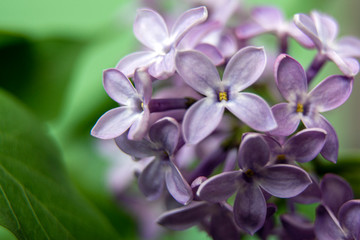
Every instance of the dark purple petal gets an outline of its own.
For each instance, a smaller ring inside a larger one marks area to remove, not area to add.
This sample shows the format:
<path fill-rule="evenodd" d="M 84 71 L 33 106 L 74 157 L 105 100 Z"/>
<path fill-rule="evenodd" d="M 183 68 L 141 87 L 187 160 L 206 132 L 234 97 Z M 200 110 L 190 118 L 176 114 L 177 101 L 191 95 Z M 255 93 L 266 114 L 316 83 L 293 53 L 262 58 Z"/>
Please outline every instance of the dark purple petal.
<path fill-rule="evenodd" d="M 129 155 L 139 159 L 157 155 L 157 151 L 154 148 L 152 143 L 145 139 L 139 141 L 129 140 L 127 135 L 129 134 L 125 133 L 120 136 L 114 139 L 117 145 L 121 150 Z"/>
<path fill-rule="evenodd" d="M 131 99 L 135 97 L 137 97 L 137 92 L 129 80 L 123 73 L 116 69 L 108 69 L 103 72 L 103 83 L 105 90 L 110 97 L 115 101 L 123 105 L 129 105 Z"/>
<path fill-rule="evenodd" d="M 264 70 L 266 65 L 266 57 L 265 53 L 264 48 L 258 48 L 249 46 L 241 49 L 231 58 L 225 68 L 222 81 L 225 87 L 232 92 L 239 92 L 253 84 L 256 80 L 260 77 Z"/>
<path fill-rule="evenodd" d="M 346 202 L 352 199 L 353 199 L 353 192 L 351 186 L 342 178 L 341 177 L 334 174 L 326 174 L 323 178 L 320 184 L 320 187 L 322 195 L 322 200 L 324 205 L 326 206 L 337 216 L 339 210 L 342 205 Z"/>
<path fill-rule="evenodd" d="M 203 54 L 199 52 L 193 51 L 186 51 L 182 52 L 178 52 L 175 59 L 177 71 L 187 84 L 203 95 L 212 96 L 216 94 L 214 90 L 219 90 L 220 83 L 220 79 L 219 74 L 216 68 L 209 58 Z"/>
<path fill-rule="evenodd" d="M 233 213 L 222 208 L 220 208 L 216 213 L 212 215 L 210 225 L 210 233 L 211 237 L 215 240 L 224 240 L 222 239 L 231 240 L 239 240 L 240 238 L 240 233 L 234 221 L 233 217 Z"/>
<path fill-rule="evenodd" d="M 311 180 L 308 174 L 302 169 L 296 166 L 281 164 L 266 167 L 259 172 L 258 171 L 257 177 L 259 185 L 266 191 L 274 196 L 282 198 L 286 198 L 293 197 L 304 191 L 311 183 Z"/>
<path fill-rule="evenodd" d="M 300 63 L 299 63 L 293 58 L 286 54 L 282 54 L 277 57 L 274 68 L 275 70 L 275 79 L 279 90 L 282 95 L 286 100 L 290 101 L 294 101 L 296 96 L 302 95 L 307 92 L 307 80 L 305 72 L 303 68 Z"/>
<path fill-rule="evenodd" d="M 353 81 L 354 79 L 351 77 L 342 76 L 338 75 L 334 75 L 329 77 L 324 80 L 313 89 L 309 94 L 309 98 L 312 104 L 316 106 L 317 111 L 321 112 L 325 112 L 336 108 L 343 104 L 349 97 L 352 91 Z"/>
<path fill-rule="evenodd" d="M 314 226 L 315 228 L 315 233 L 318 240 L 335 240 L 346 239 L 345 234 L 341 228 L 339 223 L 338 221 L 333 214 L 330 214 L 326 208 L 322 205 L 321 205 L 317 207 L 316 212 L 316 217 Z"/>
<path fill-rule="evenodd" d="M 168 211 L 163 214 L 157 219 L 157 223 L 170 229 L 175 230 L 184 230 L 196 225 L 200 223 L 210 212 L 211 206 L 206 202 L 193 202 L 189 204 L 189 205 L 169 211 Z"/>
<path fill-rule="evenodd" d="M 175 165 L 171 162 L 169 161 L 162 164 L 166 164 L 165 173 L 165 180 L 167 188 L 169 192 L 174 198 L 175 200 L 184 205 L 186 205 L 193 199 L 193 195 L 192 190 L 191 188 Z"/>
<path fill-rule="evenodd" d="M 145 195 L 148 200 L 154 200 L 160 197 L 164 187 L 165 177 L 165 172 L 164 166 L 162 161 L 158 159 L 155 159 L 146 166 L 139 177 L 138 182 L 139 188 L 144 195 Z"/>
<path fill-rule="evenodd" d="M 270 150 L 268 145 L 260 134 L 252 133 L 248 133 L 242 140 L 240 147 L 239 146 L 238 161 L 239 167 L 245 170 L 245 171 L 249 169 L 254 170 L 260 169 L 268 163 L 270 156 Z"/>
<path fill-rule="evenodd" d="M 206 55 L 213 63 L 213 64 L 217 66 L 223 64 L 225 60 L 224 58 L 218 49 L 214 46 L 206 43 L 201 43 L 203 44 L 198 44 L 195 48 L 195 50 L 199 51 Z"/>
<path fill-rule="evenodd" d="M 149 130 L 149 136 L 152 142 L 156 144 L 161 146 L 169 155 L 172 155 L 177 145 L 180 133 L 179 125 L 178 124 L 175 119 L 168 117 L 159 120 L 152 125 Z"/>
<path fill-rule="evenodd" d="M 291 199 L 293 201 L 299 203 L 305 204 L 309 204 L 316 203 L 321 201 L 321 192 L 319 184 L 315 178 L 314 180 L 314 177 L 310 175 L 312 182 L 303 192 Z"/>
<path fill-rule="evenodd" d="M 267 208 L 265 200 L 261 190 L 256 184 L 248 183 L 244 183 L 239 189 L 235 199 L 234 206 L 234 217 L 236 224 L 247 232 L 252 235 L 262 227 L 265 221 Z"/>
<path fill-rule="evenodd" d="M 258 23 L 263 27 L 268 30 L 275 30 L 281 27 L 284 23 L 284 17 L 282 13 L 278 8 L 266 6 L 262 6 L 264 7 L 257 7 L 252 10 L 251 14 L 255 21 Z"/>
<path fill-rule="evenodd" d="M 360 39 L 354 37 L 348 36 L 342 38 L 337 42 L 336 47 L 336 49 L 335 49 L 338 54 L 345 57 L 360 57 Z"/>
<path fill-rule="evenodd" d="M 313 160 L 321 151 L 325 143 L 326 136 L 326 132 L 321 129 L 314 128 L 312 129 L 305 129 L 299 132 L 290 138 L 284 145 L 284 153 L 296 161 L 303 163 Z"/>
<path fill-rule="evenodd" d="M 134 75 L 134 83 L 137 91 L 143 99 L 144 105 L 147 105 L 151 98 L 152 94 L 152 82 L 150 77 L 148 73 L 142 69 L 137 69 Z"/>
<path fill-rule="evenodd" d="M 235 192 L 238 187 L 237 179 L 242 176 L 240 171 L 233 171 L 231 172 L 227 172 L 219 174 L 207 180 L 202 184 L 200 186 L 198 190 L 197 194 L 200 198 L 200 199 L 212 202 L 218 202 L 223 201 L 229 198 Z"/>
<path fill-rule="evenodd" d="M 124 133 L 139 117 L 141 113 L 134 112 L 133 108 L 125 107 L 119 107 L 110 110 L 103 114 L 98 120 L 94 127 L 92 128 L 91 133 L 92 136 L 103 139 L 112 139 L 117 137 Z"/>
<path fill-rule="evenodd" d="M 318 49 L 322 49 L 323 45 L 323 44 L 319 38 L 317 29 L 312 18 L 304 14 L 296 14 L 294 17 L 294 21 L 295 25 L 311 39 L 314 43 Z"/>
<path fill-rule="evenodd" d="M 281 222 L 287 234 L 291 239 L 296 240 L 315 239 L 315 236 L 313 224 L 306 220 L 304 218 L 297 215 L 285 214 L 284 214 L 280 216 L 280 218 Z"/>
<path fill-rule="evenodd" d="M 336 163 L 338 155 L 339 144 L 338 140 L 337 135 L 334 128 L 332 126 L 322 115 L 318 114 L 316 114 L 313 119 L 305 117 L 302 120 L 307 128 L 319 128 L 324 129 L 327 133 L 325 144 L 321 152 L 322 156 L 328 160 L 334 163 Z"/>
<path fill-rule="evenodd" d="M 294 132 L 297 128 L 299 124 L 300 120 L 300 116 L 296 113 L 291 105 L 287 103 L 280 103 L 275 105 L 271 108 L 275 119 L 277 123 L 277 128 L 269 132 L 271 135 L 282 136 L 288 136 Z"/>
<path fill-rule="evenodd" d="M 209 135 L 219 124 L 222 118 L 224 110 L 224 107 L 222 103 L 215 102 L 213 99 L 207 98 L 203 98 L 191 106 L 187 111 L 184 117 L 182 125 L 184 138 L 187 143 L 191 144 L 195 144 L 199 142 Z"/>
<path fill-rule="evenodd" d="M 269 131 L 276 128 L 277 126 L 275 119 L 269 106 L 262 98 L 255 94 L 242 92 L 240 93 L 232 93 L 229 97 L 229 101 L 226 102 L 226 108 L 242 121 L 249 126 L 254 129 L 258 131 Z"/>
<path fill-rule="evenodd" d="M 176 21 L 172 28 L 171 33 L 171 40 L 175 42 L 173 43 L 176 45 L 189 30 L 195 26 L 203 22 L 207 19 L 208 13 L 206 7 L 201 6 L 203 7 L 194 8 L 187 11 L 182 14 Z"/>
<path fill-rule="evenodd" d="M 140 51 L 142 52 L 138 52 L 132 53 L 126 56 L 119 61 L 116 67 L 119 71 L 121 71 L 124 75 L 128 77 L 132 77 L 136 69 L 140 67 L 147 67 L 151 65 L 153 61 L 155 61 L 157 54 L 151 51 Z"/>
<path fill-rule="evenodd" d="M 156 12 L 152 10 L 148 9 L 138 9 L 137 13 L 133 28 L 134 33 L 137 39 L 143 44 L 149 48 L 156 51 L 161 51 L 162 49 L 167 43 L 165 43 L 169 36 L 166 24 L 163 18 Z"/>
<path fill-rule="evenodd" d="M 345 228 L 351 236 L 355 239 L 359 239 L 360 237 L 360 200 L 356 199 L 358 200 L 351 200 L 342 205 L 342 206 L 339 211 L 339 220 L 343 228 Z"/>
<path fill-rule="evenodd" d="M 131 126 L 129 130 L 128 137 L 131 140 L 140 140 L 146 135 L 149 125 L 150 113 L 148 109 L 146 108 L 139 116 L 134 122 Z"/>

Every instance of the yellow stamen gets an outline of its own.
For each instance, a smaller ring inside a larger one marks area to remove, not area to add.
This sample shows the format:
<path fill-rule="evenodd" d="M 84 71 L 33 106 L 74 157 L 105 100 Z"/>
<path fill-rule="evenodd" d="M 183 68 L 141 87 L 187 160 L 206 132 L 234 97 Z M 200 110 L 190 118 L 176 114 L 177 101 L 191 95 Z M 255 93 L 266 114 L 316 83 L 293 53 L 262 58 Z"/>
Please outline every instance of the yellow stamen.
<path fill-rule="evenodd" d="M 303 108 L 303 104 L 299 103 L 297 103 L 296 112 L 301 113 L 303 113 L 304 109 Z"/>
<path fill-rule="evenodd" d="M 144 109 L 144 104 L 145 103 L 141 102 L 141 108 Z"/>
<path fill-rule="evenodd" d="M 219 101 L 225 100 L 226 102 L 228 100 L 227 95 L 227 93 L 225 92 L 219 92 Z"/>
<path fill-rule="evenodd" d="M 281 154 L 277 156 L 277 160 L 280 161 L 282 161 L 286 160 L 286 156 L 283 154 Z"/>
<path fill-rule="evenodd" d="M 252 177 L 254 175 L 254 171 L 250 169 L 248 169 L 245 173 L 247 177 Z"/>

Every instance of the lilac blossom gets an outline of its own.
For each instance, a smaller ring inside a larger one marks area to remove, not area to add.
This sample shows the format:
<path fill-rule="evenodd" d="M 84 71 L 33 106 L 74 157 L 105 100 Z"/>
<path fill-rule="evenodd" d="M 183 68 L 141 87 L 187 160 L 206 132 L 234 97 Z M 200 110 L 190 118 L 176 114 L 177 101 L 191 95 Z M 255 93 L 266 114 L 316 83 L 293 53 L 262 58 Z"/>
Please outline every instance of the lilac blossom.
<path fill-rule="evenodd" d="M 184 116 L 183 127 L 183 132 L 184 138 L 187 143 L 194 144 L 198 143 L 210 134 L 219 124 L 226 108 L 242 121 L 254 129 L 260 131 L 268 131 L 276 128 L 276 123 L 268 105 L 263 99 L 254 94 L 240 92 L 255 82 L 260 76 L 265 68 L 266 58 L 263 48 L 247 47 L 237 52 L 229 61 L 224 72 L 222 81 L 216 68 L 206 56 L 198 52 L 190 51 L 179 52 L 176 56 L 176 67 L 178 72 L 187 84 L 206 97 L 198 101 L 189 108 Z"/>
<path fill-rule="evenodd" d="M 246 135 L 243 139 L 239 149 L 238 163 L 241 170 L 222 173 L 211 178 L 204 182 L 199 188 L 197 193 L 201 199 L 211 202 L 219 202 L 227 199 L 236 192 L 236 196 L 234 204 L 234 215 L 235 221 L 239 227 L 252 235 L 262 227 L 265 221 L 266 215 L 266 201 L 262 189 L 274 196 L 284 198 L 294 197 L 303 191 L 311 182 L 310 178 L 306 172 L 297 166 L 282 164 L 273 165 L 269 164 L 270 156 L 270 150 L 268 145 L 261 134 L 251 133 Z"/>
<path fill-rule="evenodd" d="M 319 113 L 328 111 L 338 107 L 344 103 L 351 94 L 353 82 L 353 78 L 339 75 L 334 75 L 327 78 L 317 85 L 313 90 L 308 93 L 308 85 L 304 69 L 296 60 L 285 54 L 281 54 L 277 59 L 275 66 L 275 77 L 276 83 L 281 94 L 289 103 L 279 103 L 271 108 L 278 124 L 278 128 L 270 132 L 270 134 L 282 136 L 287 136 L 294 132 L 298 126 L 301 120 L 307 128 L 319 128 L 324 129 L 327 133 L 326 141 L 321 153 L 327 160 L 335 163 L 337 160 L 338 149 L 339 145 L 337 136 L 335 131 L 331 124 Z"/>
<path fill-rule="evenodd" d="M 106 92 L 112 99 L 122 105 L 122 106 L 110 110 L 101 116 L 91 131 L 91 134 L 95 137 L 103 139 L 112 139 L 118 137 L 130 128 L 128 134 L 128 138 L 134 140 L 139 140 L 145 135 L 147 130 L 150 112 L 148 106 L 152 93 L 152 88 L 150 76 L 145 72 L 141 70 L 136 70 L 134 77 L 135 88 L 131 82 L 123 73 L 116 69 L 106 69 L 103 74 L 103 84 Z"/>
<path fill-rule="evenodd" d="M 360 57 L 360 40 L 354 37 L 347 36 L 342 38 L 337 41 L 336 38 L 338 34 L 338 24 L 333 18 L 325 14 L 314 11 L 309 16 L 304 14 L 296 14 L 294 18 L 295 24 L 310 38 L 311 38 L 319 52 L 320 55 L 317 59 L 316 65 L 319 65 L 315 68 L 318 68 L 328 59 L 334 62 L 345 75 L 349 76 L 353 76 L 357 74 L 359 70 L 359 64 L 355 57 Z"/>
<path fill-rule="evenodd" d="M 172 75 L 175 70 L 174 60 L 178 45 L 186 33 L 193 27 L 206 20 L 207 16 L 207 9 L 204 7 L 198 7 L 185 12 L 177 19 L 170 32 L 163 18 L 155 11 L 148 9 L 142 9 L 138 10 L 134 25 L 134 33 L 136 37 L 142 44 L 146 46 L 149 50 L 132 53 L 120 60 L 116 67 L 127 76 L 132 76 L 136 68 L 141 67 L 148 67 L 149 74 L 158 79 L 164 79 Z"/>
<path fill-rule="evenodd" d="M 116 143 L 121 150 L 137 159 L 153 156 L 154 158 L 145 168 L 139 176 L 139 188 L 149 200 L 157 199 L 161 194 L 165 184 L 170 194 L 181 204 L 187 204 L 193 199 L 192 191 L 189 185 L 183 177 L 173 161 L 173 154 L 178 144 L 178 140 L 180 136 L 180 130 L 177 122 L 171 118 L 163 118 L 154 123 L 149 130 L 149 139 L 145 138 L 139 141 L 129 140 L 124 134 L 115 139 Z"/>

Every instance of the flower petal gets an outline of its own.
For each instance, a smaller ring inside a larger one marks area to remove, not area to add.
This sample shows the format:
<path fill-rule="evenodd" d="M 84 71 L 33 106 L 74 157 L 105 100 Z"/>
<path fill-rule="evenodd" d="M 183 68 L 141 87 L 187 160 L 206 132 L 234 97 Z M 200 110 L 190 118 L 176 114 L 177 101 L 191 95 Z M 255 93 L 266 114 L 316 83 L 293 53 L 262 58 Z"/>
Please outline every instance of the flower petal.
<path fill-rule="evenodd" d="M 321 151 L 325 143 L 326 136 L 326 132 L 322 129 L 312 128 L 314 129 L 305 129 L 299 132 L 290 138 L 284 145 L 284 151 L 287 156 L 291 156 L 291 158 L 298 162 L 303 163 L 313 160 Z"/>
<path fill-rule="evenodd" d="M 133 108 L 125 107 L 119 107 L 110 110 L 105 113 L 100 117 L 91 131 L 91 135 L 98 138 L 105 139 L 112 139 L 117 137 L 124 133 L 139 117 L 139 113 L 134 111 Z"/>
<path fill-rule="evenodd" d="M 342 205 L 342 206 L 339 211 L 339 220 L 342 226 L 351 234 L 354 239 L 359 239 L 360 237 L 360 200 L 356 199 L 358 200 L 351 200 Z"/>
<path fill-rule="evenodd" d="M 182 125 L 184 139 L 187 143 L 191 144 L 195 144 L 199 142 L 209 135 L 219 124 L 222 118 L 224 110 L 224 107 L 221 103 L 215 102 L 211 99 L 206 97 L 198 101 L 194 104 L 186 111 Z"/>
<path fill-rule="evenodd" d="M 274 196 L 282 198 L 286 198 L 293 197 L 304 191 L 311 183 L 311 180 L 308 174 L 303 170 L 297 166 L 281 164 L 269 166 L 260 171 L 257 176 L 260 186 L 266 191 Z"/>
<path fill-rule="evenodd" d="M 321 201 L 321 192 L 319 184 L 315 178 L 314 180 L 314 177 L 310 175 L 312 182 L 303 192 L 291 199 L 292 201 L 303 204 L 309 204 L 316 203 Z"/>
<path fill-rule="evenodd" d="M 235 29 L 235 33 L 237 37 L 241 40 L 247 40 L 266 32 L 268 31 L 265 29 L 257 23 L 250 22 L 242 25 L 241 25 Z"/>
<path fill-rule="evenodd" d="M 128 137 L 131 140 L 140 140 L 146 135 L 149 125 L 150 117 L 150 113 L 148 109 L 144 109 L 144 110 L 134 122 L 131 126 L 129 130 Z"/>
<path fill-rule="evenodd" d="M 127 135 L 129 135 L 125 133 L 114 139 L 118 147 L 124 152 L 131 156 L 139 159 L 144 158 L 151 156 L 155 156 L 157 155 L 157 151 L 153 148 L 153 144 L 147 140 L 145 139 L 139 141 L 129 140 Z"/>
<path fill-rule="evenodd" d="M 261 7 L 257 7 L 252 10 L 251 15 L 253 19 L 263 27 L 268 30 L 271 31 L 276 30 L 282 26 L 284 22 L 284 17 L 282 13 L 278 8 L 267 6 L 263 6 Z"/>
<path fill-rule="evenodd" d="M 130 77 L 134 76 L 135 69 L 142 67 L 146 67 L 150 66 L 152 62 L 156 61 L 157 54 L 151 51 L 141 51 L 139 52 L 131 53 L 120 60 L 116 66 L 117 69 L 122 72 L 125 76 Z"/>
<path fill-rule="evenodd" d="M 219 202 L 223 201 L 227 199 L 232 195 L 233 195 L 238 187 L 237 180 L 241 175 L 241 171 L 230 171 L 232 172 L 227 172 L 216 175 L 207 180 L 201 184 L 196 194 L 201 198 L 199 199 L 205 200 L 211 202 Z"/>
<path fill-rule="evenodd" d="M 165 179 L 166 185 L 169 192 L 174 198 L 176 201 L 184 205 L 187 205 L 193 198 L 193 193 L 191 188 L 184 178 L 181 174 L 177 167 L 170 161 L 164 162 L 165 165 L 166 163 Z"/>
<path fill-rule="evenodd" d="M 325 112 L 336 108 L 343 104 L 349 97 L 352 91 L 353 81 L 355 79 L 344 76 L 334 75 L 327 78 L 317 85 L 309 94 L 309 98 L 312 104 L 316 107 L 319 112 Z"/>
<path fill-rule="evenodd" d="M 338 25 L 334 18 L 330 17 L 330 16 L 316 11 L 312 11 L 311 13 L 311 17 L 313 20 L 318 33 L 319 38 L 324 44 L 331 43 L 336 39 L 338 32 Z"/>
<path fill-rule="evenodd" d="M 338 140 L 337 135 L 334 128 L 332 126 L 321 114 L 316 114 L 313 119 L 311 118 L 303 117 L 302 120 L 307 128 L 319 128 L 324 129 L 327 133 L 325 144 L 321 152 L 322 156 L 328 160 L 334 163 L 336 163 L 338 155 L 339 144 Z"/>
<path fill-rule="evenodd" d="M 307 15 L 303 14 L 296 14 L 294 17 L 294 21 L 295 25 L 311 39 L 314 43 L 318 49 L 322 49 L 323 44 L 319 38 L 317 29 L 316 28 L 315 24 L 312 18 Z"/>
<path fill-rule="evenodd" d="M 314 225 L 315 229 L 315 234 L 318 240 L 333 240 L 346 239 L 345 234 L 341 228 L 338 221 L 333 214 L 330 214 L 326 208 L 322 205 L 321 205 L 317 207 L 316 212 L 316 216 Z"/>
<path fill-rule="evenodd" d="M 252 235 L 262 227 L 265 221 L 267 208 L 265 199 L 259 187 L 255 184 L 250 184 L 244 183 L 239 189 L 235 199 L 234 206 L 234 217 L 236 224 L 247 232 Z"/>
<path fill-rule="evenodd" d="M 164 170 L 164 166 L 161 160 L 157 159 L 155 159 L 146 166 L 139 177 L 138 184 L 141 191 L 146 197 L 149 200 L 154 200 L 160 197 L 164 187 L 164 179 L 165 175 Z"/>
<path fill-rule="evenodd" d="M 234 221 L 232 211 L 226 210 L 223 207 L 216 212 L 212 215 L 210 225 L 210 236 L 214 239 L 239 240 L 240 238 L 240 233 Z"/>
<path fill-rule="evenodd" d="M 150 75 L 158 79 L 164 80 L 170 77 L 174 74 L 175 70 L 175 50 L 172 48 L 169 52 L 164 55 L 159 55 L 153 63 L 149 66 L 149 70 L 148 70 Z"/>
<path fill-rule="evenodd" d="M 270 156 L 270 151 L 269 147 L 267 143 L 264 139 L 261 134 L 253 133 L 248 133 L 243 138 L 240 147 L 239 146 L 238 161 L 239 167 L 246 171 L 247 169 L 256 170 L 260 169 L 268 163 Z"/>
<path fill-rule="evenodd" d="M 282 54 L 277 57 L 274 68 L 275 70 L 275 78 L 277 86 L 280 92 L 285 99 L 289 101 L 294 101 L 295 97 L 307 93 L 308 86 L 307 85 L 307 81 L 306 74 L 303 68 L 300 63 L 299 63 L 293 58 L 286 54 Z"/>
<path fill-rule="evenodd" d="M 143 44 L 149 48 L 156 51 L 161 51 L 163 47 L 168 43 L 164 42 L 167 40 L 169 36 L 166 24 L 163 18 L 156 12 L 152 10 L 148 9 L 138 9 L 137 13 L 133 28 L 134 33 L 137 39 Z"/>
<path fill-rule="evenodd" d="M 275 119 L 277 123 L 277 128 L 269 132 L 271 135 L 284 136 L 288 136 L 294 132 L 297 128 L 299 124 L 300 120 L 300 118 L 298 114 L 294 113 L 294 111 L 291 106 L 287 103 L 280 103 L 275 105 L 271 108 Z"/>
<path fill-rule="evenodd" d="M 246 93 L 240 92 L 242 93 L 232 93 L 229 97 L 229 101 L 226 102 L 226 108 L 242 121 L 249 126 L 254 129 L 258 131 L 269 131 L 275 129 L 277 126 L 275 119 L 269 106 L 262 98 L 255 94 L 250 93 Z"/>
<path fill-rule="evenodd" d="M 280 218 L 281 222 L 289 238 L 285 238 L 288 239 L 300 240 L 303 239 L 315 239 L 314 229 L 313 224 L 308 221 L 302 217 L 298 215 L 288 214 L 284 214 L 280 216 Z"/>
<path fill-rule="evenodd" d="M 177 71 L 187 84 L 200 93 L 206 95 L 210 96 L 215 94 L 215 90 L 219 90 L 221 82 L 218 71 L 210 59 L 203 54 L 199 52 L 193 51 L 183 51 L 176 54 L 175 62 Z"/>
<path fill-rule="evenodd" d="M 344 57 L 340 55 L 334 51 L 328 51 L 326 54 L 328 57 L 330 59 L 338 66 L 342 73 L 343 73 L 347 76 L 352 77 L 350 76 L 355 76 L 359 71 L 359 64 L 357 60 L 353 58 L 345 57 Z"/>
<path fill-rule="evenodd" d="M 177 145 L 180 134 L 179 124 L 177 123 L 175 119 L 168 117 L 166 117 L 159 120 L 152 125 L 149 130 L 149 136 L 152 142 L 153 142 L 157 145 L 159 145 L 170 155 L 172 155 Z"/>
<path fill-rule="evenodd" d="M 173 230 L 184 230 L 196 225 L 200 223 L 210 212 L 210 205 L 206 202 L 193 202 L 189 204 L 189 205 L 165 212 L 158 218 L 156 222 L 161 225 Z"/>
<path fill-rule="evenodd" d="M 348 182 L 344 181 L 346 180 L 342 178 L 341 177 L 334 174 L 326 174 L 323 178 L 320 184 L 320 187 L 322 195 L 322 200 L 324 205 L 326 206 L 337 216 L 340 208 L 344 203 L 352 199 L 353 199 L 354 195 L 351 187 Z"/>
<path fill-rule="evenodd" d="M 137 92 L 130 81 L 129 80 L 123 73 L 116 69 L 108 69 L 103 72 L 103 83 L 105 90 L 110 97 L 115 101 L 123 105 L 129 105 L 129 100 L 134 99 L 132 98 L 137 97 Z"/>
<path fill-rule="evenodd" d="M 143 100 L 145 106 L 146 105 L 149 103 L 152 95 L 152 82 L 150 77 L 148 73 L 143 69 L 139 69 L 135 71 L 134 78 L 134 83 L 137 91 Z"/>
<path fill-rule="evenodd" d="M 241 49 L 231 58 L 225 68 L 222 83 L 233 92 L 238 92 L 246 88 L 251 85 L 260 77 L 264 70 L 266 65 L 266 57 L 265 53 L 264 48 L 260 48 L 254 47 L 249 46 Z"/>
<path fill-rule="evenodd" d="M 204 43 L 196 45 L 195 50 L 199 51 L 206 55 L 213 63 L 213 64 L 217 66 L 222 64 L 225 60 L 224 58 L 218 49 L 214 46 L 206 43 Z"/>
<path fill-rule="evenodd" d="M 207 19 L 208 13 L 206 7 L 202 6 L 203 7 L 193 8 L 183 13 L 176 21 L 172 28 L 171 33 L 171 37 L 174 42 L 175 47 L 178 43 L 189 30 L 195 26 L 203 22 Z"/>
<path fill-rule="evenodd" d="M 289 30 L 289 35 L 292 37 L 299 43 L 306 48 L 314 48 L 315 46 L 313 40 L 312 40 L 296 26 L 294 22 L 292 21 L 289 26 L 288 32 Z"/>
<path fill-rule="evenodd" d="M 350 36 L 345 36 L 347 37 L 343 37 L 337 42 L 335 51 L 340 55 L 346 57 L 360 57 L 360 39 Z"/>

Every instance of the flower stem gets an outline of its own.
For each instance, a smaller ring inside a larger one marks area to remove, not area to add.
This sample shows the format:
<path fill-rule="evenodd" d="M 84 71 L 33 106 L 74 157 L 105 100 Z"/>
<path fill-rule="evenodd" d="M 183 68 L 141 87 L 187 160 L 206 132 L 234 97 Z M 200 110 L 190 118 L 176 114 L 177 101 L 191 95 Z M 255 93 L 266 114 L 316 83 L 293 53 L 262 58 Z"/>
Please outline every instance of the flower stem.
<path fill-rule="evenodd" d="M 288 36 L 286 34 L 282 34 L 284 35 L 279 36 L 279 51 L 280 55 L 281 53 L 285 53 L 286 54 L 288 50 Z"/>
<path fill-rule="evenodd" d="M 317 74 L 319 71 L 323 66 L 327 60 L 326 56 L 320 53 L 317 53 L 313 60 L 311 64 L 308 68 L 306 72 L 306 75 L 307 79 L 309 85 L 313 79 Z"/>
<path fill-rule="evenodd" d="M 167 99 L 151 99 L 148 105 L 150 112 L 160 112 L 178 109 L 186 109 L 190 107 L 196 100 L 192 98 L 171 98 Z"/>

